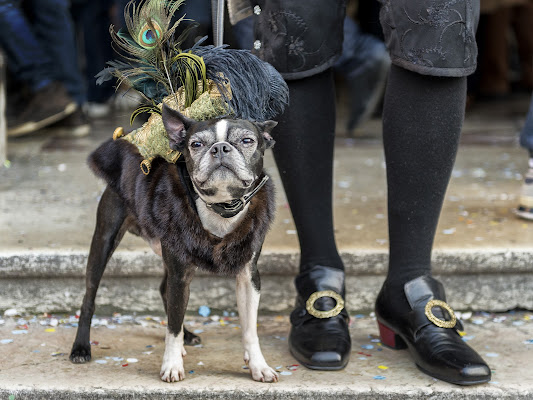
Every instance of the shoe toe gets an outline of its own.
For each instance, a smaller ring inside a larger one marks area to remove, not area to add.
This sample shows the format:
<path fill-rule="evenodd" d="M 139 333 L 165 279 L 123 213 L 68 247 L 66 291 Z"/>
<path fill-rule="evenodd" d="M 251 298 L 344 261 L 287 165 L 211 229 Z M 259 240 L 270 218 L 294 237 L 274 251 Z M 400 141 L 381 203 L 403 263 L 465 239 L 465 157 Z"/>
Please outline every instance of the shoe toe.
<path fill-rule="evenodd" d="M 341 367 L 343 362 L 342 358 L 343 358 L 341 354 L 337 352 L 333 351 L 324 351 L 322 352 L 318 352 L 314 353 L 311 357 L 311 364 L 324 367 Z"/>
<path fill-rule="evenodd" d="M 487 364 L 474 364 L 473 365 L 469 365 L 463 368 L 461 372 L 461 375 L 465 380 L 474 382 L 475 383 L 489 381 L 491 377 L 491 371 Z"/>

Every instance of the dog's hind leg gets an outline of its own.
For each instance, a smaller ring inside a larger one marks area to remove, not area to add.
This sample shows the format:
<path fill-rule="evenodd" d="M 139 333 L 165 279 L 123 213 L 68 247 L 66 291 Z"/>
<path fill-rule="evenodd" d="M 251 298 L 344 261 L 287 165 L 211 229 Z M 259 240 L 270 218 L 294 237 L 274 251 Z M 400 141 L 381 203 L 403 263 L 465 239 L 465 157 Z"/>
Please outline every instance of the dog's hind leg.
<path fill-rule="evenodd" d="M 196 345 L 201 344 L 201 338 L 197 335 L 194 334 L 188 330 L 184 326 L 183 330 L 184 334 L 184 344 L 193 346 Z M 165 313 L 167 313 L 167 299 L 166 295 L 168 274 L 166 268 L 165 269 L 164 276 L 160 286 L 160 292 L 163 302 Z"/>
<path fill-rule="evenodd" d="M 267 364 L 261 351 L 257 331 L 257 317 L 260 294 L 260 279 L 257 267 L 257 261 L 259 254 L 257 253 L 252 257 L 252 261 L 237 275 L 236 282 L 236 288 L 237 302 L 242 331 L 242 337 L 244 348 L 244 361 L 249 367 L 253 379 L 257 381 L 268 382 L 278 382 L 278 374 Z"/>
<path fill-rule="evenodd" d="M 187 354 L 184 348 L 184 338 L 183 323 L 189 297 L 189 286 L 194 274 L 194 270 L 192 267 L 183 265 L 162 245 L 162 253 L 163 259 L 167 273 L 166 280 L 166 294 L 168 317 L 168 323 L 165 344 L 165 350 L 160 376 L 163 381 L 170 382 L 180 381 L 185 378 L 185 374 L 183 364 L 183 356 Z"/>
<path fill-rule="evenodd" d="M 86 290 L 81 309 L 77 333 L 70 355 L 70 360 L 75 363 L 83 363 L 91 360 L 90 335 L 90 326 L 95 307 L 95 299 L 98 288 L 107 263 L 126 231 L 125 221 L 127 214 L 126 206 L 117 194 L 108 187 L 103 193 L 98 206 L 95 231 L 93 236 L 87 263 L 86 278 Z"/>

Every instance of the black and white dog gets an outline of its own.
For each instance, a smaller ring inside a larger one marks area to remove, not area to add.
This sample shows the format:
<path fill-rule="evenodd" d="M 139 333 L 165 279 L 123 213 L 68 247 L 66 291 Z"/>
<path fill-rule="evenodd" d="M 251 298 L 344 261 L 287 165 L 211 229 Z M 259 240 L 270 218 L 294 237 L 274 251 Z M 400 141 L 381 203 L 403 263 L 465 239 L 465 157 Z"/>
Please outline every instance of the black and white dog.
<path fill-rule="evenodd" d="M 217 273 L 235 275 L 238 308 L 244 345 L 244 358 L 255 381 L 276 382 L 279 376 L 266 362 L 260 349 L 256 327 L 260 285 L 257 262 L 265 236 L 273 219 L 275 210 L 273 186 L 263 171 L 263 152 L 275 143 L 269 133 L 277 123 L 272 121 L 256 123 L 245 120 L 218 119 L 199 122 L 190 120 L 164 105 L 162 115 L 171 148 L 182 152 L 184 161 L 173 164 L 155 158 L 149 175 L 144 175 L 139 168 L 142 157 L 135 146 L 125 140 L 107 141 L 89 156 L 89 164 L 95 174 L 105 179 L 108 185 L 99 203 L 95 230 L 88 259 L 85 296 L 83 300 L 77 333 L 70 356 L 72 363 L 83 363 L 91 360 L 90 339 L 90 323 L 94 312 L 96 293 L 107 262 L 126 231 L 142 236 L 163 260 L 165 275 L 160 289 L 168 319 L 164 356 L 160 376 L 163 381 L 170 382 L 183 380 L 185 376 L 183 363 L 184 343 L 199 342 L 199 338 L 184 329 L 183 322 L 189 296 L 189 285 L 197 268 Z"/>

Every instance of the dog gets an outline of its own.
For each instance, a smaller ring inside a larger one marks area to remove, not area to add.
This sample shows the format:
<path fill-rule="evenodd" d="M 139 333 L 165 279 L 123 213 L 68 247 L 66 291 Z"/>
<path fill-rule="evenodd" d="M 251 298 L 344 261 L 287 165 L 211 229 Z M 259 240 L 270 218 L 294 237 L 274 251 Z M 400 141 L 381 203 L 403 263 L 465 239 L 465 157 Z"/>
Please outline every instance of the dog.
<path fill-rule="evenodd" d="M 143 158 L 135 146 L 127 141 L 119 139 L 105 142 L 89 156 L 88 163 L 93 172 L 108 183 L 98 206 L 95 232 L 92 240 L 87 266 L 86 291 L 81 310 L 78 329 L 70 356 L 72 363 L 85 363 L 91 360 L 90 337 L 90 326 L 95 307 L 96 293 L 107 262 L 127 231 L 140 236 L 148 242 L 155 253 L 162 257 L 165 273 L 160 290 L 168 320 L 164 354 L 160 375 L 164 382 L 182 381 L 185 377 L 183 357 L 186 353 L 184 343 L 199 343 L 199 338 L 182 327 L 189 296 L 189 285 L 197 268 L 216 273 L 236 276 L 236 290 L 238 310 L 241 323 L 245 362 L 249 367 L 253 380 L 276 383 L 278 375 L 266 362 L 260 348 L 256 330 L 260 285 L 257 262 L 265 236 L 274 217 L 274 188 L 263 169 L 263 153 L 275 143 L 269 132 L 278 124 L 274 121 L 252 122 L 248 120 L 225 118 L 194 122 L 164 104 L 162 111 L 162 119 L 169 138 L 170 147 L 181 152 L 183 161 L 173 164 L 160 159 L 153 160 L 150 174 L 144 175 L 138 166 Z"/>

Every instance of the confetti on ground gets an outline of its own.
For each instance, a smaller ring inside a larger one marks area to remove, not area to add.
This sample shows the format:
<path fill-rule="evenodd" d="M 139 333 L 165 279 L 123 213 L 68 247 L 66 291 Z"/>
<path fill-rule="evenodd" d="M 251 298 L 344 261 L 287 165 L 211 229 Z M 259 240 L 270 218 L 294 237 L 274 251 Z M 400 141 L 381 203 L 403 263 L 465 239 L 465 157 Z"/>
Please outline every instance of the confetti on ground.
<path fill-rule="evenodd" d="M 378 366 L 378 368 L 382 370 L 387 370 L 389 367 L 382 365 Z"/>
<path fill-rule="evenodd" d="M 359 360 L 368 360 L 368 358 L 366 357 L 359 357 Z"/>
<path fill-rule="evenodd" d="M 203 317 L 207 317 L 210 315 L 211 311 L 209 307 L 204 305 L 202 306 L 200 306 L 198 310 L 198 314 L 202 316 Z"/>
<path fill-rule="evenodd" d="M 359 352 L 357 353 L 363 355 L 367 357 L 371 357 L 371 354 L 368 354 L 363 352 Z"/>
<path fill-rule="evenodd" d="M 99 345 L 99 342 L 97 341 L 92 341 L 91 340 L 90 345 L 97 346 Z"/>
<path fill-rule="evenodd" d="M 464 336 L 463 335 L 462 340 L 466 342 L 471 340 L 475 338 L 475 336 L 473 335 L 469 335 L 471 336 Z"/>
<path fill-rule="evenodd" d="M 472 323 L 476 325 L 480 325 L 484 324 L 484 320 L 482 319 L 474 319 L 473 318 Z"/>
<path fill-rule="evenodd" d="M 0 339 L 0 344 L 8 344 L 13 342 L 13 339 L 2 339 L 1 341 Z"/>
<path fill-rule="evenodd" d="M 141 354 L 149 355 L 153 353 L 153 351 L 146 351 Z"/>
<path fill-rule="evenodd" d="M 377 375 L 378 376 L 374 376 L 373 379 L 378 380 L 383 380 L 387 378 L 385 376 Z"/>
<path fill-rule="evenodd" d="M 511 324 L 514 326 L 521 326 L 525 324 L 525 322 L 521 320 L 517 321 L 515 321 Z"/>
<path fill-rule="evenodd" d="M 19 315 L 18 311 L 15 309 L 8 309 L 4 312 L 4 316 L 9 317 L 15 317 L 13 316 Z"/>
<path fill-rule="evenodd" d="M 190 370 L 189 373 L 189 374 L 193 374 L 194 372 L 194 370 Z"/>
<path fill-rule="evenodd" d="M 283 371 L 279 373 L 281 374 L 279 375 L 286 375 L 284 376 L 291 375 L 292 375 L 292 372 L 288 371 Z"/>
<path fill-rule="evenodd" d="M 49 329 L 45 329 L 45 332 L 51 333 L 56 332 L 56 329 L 54 328 L 47 328 Z"/>
<path fill-rule="evenodd" d="M 525 344 L 533 344 L 533 339 L 527 339 L 529 340 L 525 340 L 524 343 Z"/>
<path fill-rule="evenodd" d="M 60 356 L 66 355 L 66 353 L 57 352 L 53 352 L 52 354 L 51 352 L 51 356 L 55 357 Z"/>
<path fill-rule="evenodd" d="M 121 365 L 123 366 L 121 367 L 126 367 L 130 364 L 126 363 Z"/>
<path fill-rule="evenodd" d="M 121 357 L 112 357 L 112 360 L 118 362 L 123 361 L 123 358 Z"/>
<path fill-rule="evenodd" d="M 448 235 L 454 234 L 456 232 L 456 228 L 454 226 L 453 228 L 445 229 L 442 231 L 443 234 Z"/>
<path fill-rule="evenodd" d="M 13 329 L 12 334 L 18 335 L 23 334 L 27 334 L 28 332 L 28 330 L 24 329 L 22 330 L 14 330 Z"/>
<path fill-rule="evenodd" d="M 362 345 L 361 348 L 368 350 L 375 348 L 373 347 L 375 346 L 371 345 L 367 344 L 369 345 Z"/>
<path fill-rule="evenodd" d="M 296 235 L 297 231 L 295 230 L 286 230 L 286 234 L 291 235 Z"/>
<path fill-rule="evenodd" d="M 101 360 L 99 360 L 94 361 L 98 364 L 107 364 L 107 360 L 99 359 Z"/>
<path fill-rule="evenodd" d="M 246 365 L 244 365 L 243 364 L 242 369 L 247 370 L 250 368 Z"/>
<path fill-rule="evenodd" d="M 371 342 L 376 343 L 378 343 L 382 341 L 379 339 L 372 339 Z"/>
<path fill-rule="evenodd" d="M 129 363 L 134 363 L 138 362 L 138 359 L 134 358 L 127 358 L 126 362 L 127 361 Z"/>
<path fill-rule="evenodd" d="M 493 357 L 491 358 L 499 357 L 499 354 L 497 353 L 486 353 L 485 355 L 488 357 Z"/>
<path fill-rule="evenodd" d="M 286 367 L 286 368 L 291 371 L 297 370 L 299 368 L 299 364 L 293 364 Z"/>
<path fill-rule="evenodd" d="M 278 366 L 274 369 L 279 370 L 283 368 L 284 367 L 280 366 Z"/>
<path fill-rule="evenodd" d="M 197 329 L 192 332 L 195 334 L 199 334 L 204 332 L 204 330 L 202 329 Z"/>
<path fill-rule="evenodd" d="M 148 348 L 152 348 L 156 346 L 152 345 L 147 345 L 144 347 Z"/>
<path fill-rule="evenodd" d="M 201 361 L 197 363 L 197 365 L 202 366 L 205 364 Z"/>

